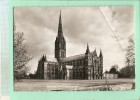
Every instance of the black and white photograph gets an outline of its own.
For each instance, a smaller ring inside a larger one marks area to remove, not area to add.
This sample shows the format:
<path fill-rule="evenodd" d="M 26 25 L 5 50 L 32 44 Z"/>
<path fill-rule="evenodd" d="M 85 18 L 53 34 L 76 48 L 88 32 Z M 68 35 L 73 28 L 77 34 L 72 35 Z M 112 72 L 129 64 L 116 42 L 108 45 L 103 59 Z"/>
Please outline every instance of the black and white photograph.
<path fill-rule="evenodd" d="M 14 91 L 126 91 L 135 90 L 135 53 L 134 24 L 134 6 L 107 6 L 67 7 L 33 7 L 14 7 L 13 10 L 13 62 L 13 79 Z"/>

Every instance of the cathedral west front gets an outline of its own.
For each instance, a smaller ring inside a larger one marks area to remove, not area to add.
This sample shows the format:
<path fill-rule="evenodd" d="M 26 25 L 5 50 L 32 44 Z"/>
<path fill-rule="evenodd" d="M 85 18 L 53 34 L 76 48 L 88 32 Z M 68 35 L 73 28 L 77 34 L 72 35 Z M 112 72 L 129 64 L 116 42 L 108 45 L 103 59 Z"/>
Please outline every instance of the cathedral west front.
<path fill-rule="evenodd" d="M 56 37 L 55 44 L 55 48 L 54 52 L 55 56 L 54 58 L 50 58 L 45 55 L 42 56 L 38 62 L 38 65 L 36 74 L 36 78 L 39 79 L 44 79 L 48 80 L 53 79 L 89 79 L 87 80 L 102 79 L 103 77 L 103 55 L 101 49 L 99 56 L 97 55 L 96 50 L 96 48 L 94 51 L 90 51 L 88 44 L 87 45 L 85 53 L 68 57 L 66 57 L 66 41 L 63 33 L 62 22 L 61 16 L 61 12 L 60 12 L 58 28 L 58 33 Z"/>

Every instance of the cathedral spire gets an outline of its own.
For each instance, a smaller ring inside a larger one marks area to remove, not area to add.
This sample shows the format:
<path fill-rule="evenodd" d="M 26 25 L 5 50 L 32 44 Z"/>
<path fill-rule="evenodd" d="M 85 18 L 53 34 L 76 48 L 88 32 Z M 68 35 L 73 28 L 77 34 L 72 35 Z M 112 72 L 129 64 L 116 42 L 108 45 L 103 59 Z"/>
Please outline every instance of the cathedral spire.
<path fill-rule="evenodd" d="M 95 49 L 95 56 L 97 56 L 96 47 Z"/>
<path fill-rule="evenodd" d="M 61 9 L 60 12 L 59 18 L 58 31 L 58 37 L 63 36 L 63 31 L 62 26 L 61 13 Z"/>
<path fill-rule="evenodd" d="M 101 48 L 100 50 L 100 54 L 99 57 L 103 57 Z"/>
<path fill-rule="evenodd" d="M 84 54 L 89 54 L 90 52 L 89 47 L 87 42 L 87 46 L 86 53 Z"/>
<path fill-rule="evenodd" d="M 59 62 L 61 59 L 66 57 L 66 43 L 65 39 L 63 35 L 62 23 L 61 16 L 61 10 L 60 13 L 59 17 L 58 30 L 58 34 L 55 41 L 55 59 L 56 57 Z"/>

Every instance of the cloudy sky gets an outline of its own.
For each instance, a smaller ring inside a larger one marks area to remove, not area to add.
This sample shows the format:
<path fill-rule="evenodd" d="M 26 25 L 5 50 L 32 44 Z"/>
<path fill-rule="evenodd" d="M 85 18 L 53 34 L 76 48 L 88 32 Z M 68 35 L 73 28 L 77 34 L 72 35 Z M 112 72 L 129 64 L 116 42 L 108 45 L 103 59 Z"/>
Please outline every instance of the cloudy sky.
<path fill-rule="evenodd" d="M 60 11 L 61 10 L 62 21 L 63 29 L 63 33 L 65 37 L 66 41 L 66 46 L 67 54 L 66 52 L 67 57 L 73 55 L 85 53 L 87 42 L 89 45 L 90 51 L 94 51 L 95 47 L 99 56 L 100 47 L 102 50 L 104 59 L 104 63 L 103 65 L 104 71 L 110 69 L 111 65 L 117 64 L 120 68 L 124 66 L 125 64 L 125 50 L 128 44 L 128 38 L 133 32 L 134 34 L 134 10 L 132 6 L 105 6 L 103 7 L 18 7 L 14 8 L 14 20 L 16 25 L 17 31 L 22 32 L 24 32 L 24 36 L 25 42 L 29 48 L 30 52 L 33 57 L 33 59 L 27 64 L 29 65 L 31 69 L 32 74 L 37 68 L 38 61 L 43 54 L 47 54 L 45 55 L 49 57 L 54 57 L 54 44 L 58 29 L 58 23 Z M 117 40 L 116 35 L 118 37 L 119 43 Z M 121 44 L 122 48 L 121 50 L 120 46 Z"/>

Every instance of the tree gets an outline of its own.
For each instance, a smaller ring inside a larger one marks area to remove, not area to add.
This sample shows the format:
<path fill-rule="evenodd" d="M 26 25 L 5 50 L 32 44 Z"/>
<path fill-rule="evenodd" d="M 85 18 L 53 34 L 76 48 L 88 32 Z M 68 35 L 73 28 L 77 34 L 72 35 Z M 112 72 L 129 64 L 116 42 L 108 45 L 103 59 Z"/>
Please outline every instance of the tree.
<path fill-rule="evenodd" d="M 135 45 L 134 40 L 134 34 L 133 34 L 129 37 L 128 44 L 126 51 L 126 66 L 121 69 L 120 70 L 120 77 L 130 78 L 134 78 L 135 76 L 135 58 L 134 45 Z"/>
<path fill-rule="evenodd" d="M 128 43 L 129 43 L 126 50 L 126 62 L 127 66 L 131 66 L 129 65 L 134 66 L 135 66 L 135 58 L 134 45 L 135 45 L 134 40 L 134 34 L 132 34 L 129 38 Z"/>
<path fill-rule="evenodd" d="M 18 80 L 16 81 L 19 81 L 22 77 L 23 79 L 24 75 L 26 75 L 29 70 L 29 69 L 26 65 L 31 59 L 32 58 L 31 55 L 30 55 L 26 45 L 24 43 L 24 37 L 23 39 L 24 33 L 22 32 L 16 32 L 16 28 L 14 24 L 14 46 L 13 44 L 14 48 L 13 46 L 14 50 L 14 81 Z"/>
<path fill-rule="evenodd" d="M 118 73 L 118 65 L 113 65 L 110 70 L 109 73 L 115 74 Z"/>
<path fill-rule="evenodd" d="M 120 73 L 119 77 L 124 78 L 134 78 L 135 76 L 135 67 L 131 66 L 128 66 L 124 67 L 120 69 Z"/>

